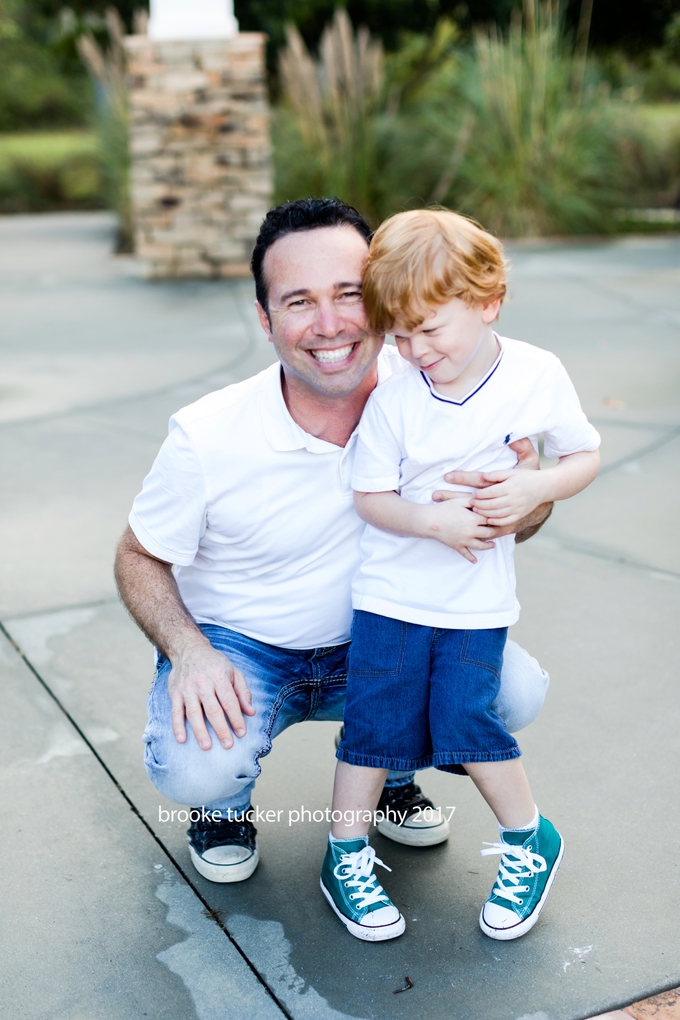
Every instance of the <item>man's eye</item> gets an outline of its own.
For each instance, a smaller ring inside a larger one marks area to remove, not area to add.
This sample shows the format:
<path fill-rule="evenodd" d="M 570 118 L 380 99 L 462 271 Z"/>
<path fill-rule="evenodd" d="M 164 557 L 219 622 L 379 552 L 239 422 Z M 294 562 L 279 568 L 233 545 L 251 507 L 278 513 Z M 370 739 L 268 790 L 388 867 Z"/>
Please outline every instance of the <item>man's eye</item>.
<path fill-rule="evenodd" d="M 344 292 L 340 295 L 342 299 L 359 300 L 361 299 L 362 295 L 360 291 L 353 291 L 349 292 Z"/>

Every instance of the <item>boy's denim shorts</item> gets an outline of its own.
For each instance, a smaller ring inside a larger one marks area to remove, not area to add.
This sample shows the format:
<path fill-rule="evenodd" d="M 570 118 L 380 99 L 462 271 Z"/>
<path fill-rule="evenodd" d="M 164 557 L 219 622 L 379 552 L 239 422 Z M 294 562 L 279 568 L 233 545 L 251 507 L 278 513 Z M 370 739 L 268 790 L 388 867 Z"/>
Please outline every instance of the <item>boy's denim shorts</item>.
<path fill-rule="evenodd" d="M 507 760 L 520 756 L 520 747 L 506 729 L 492 705 L 498 695 L 507 628 L 480 630 L 458 630 L 429 627 L 405 622 L 363 611 L 355 611 L 348 662 L 347 692 L 344 716 L 344 737 L 337 750 L 337 758 L 353 765 L 399 770 L 414 770 L 432 767 L 464 775 L 464 763 Z"/>

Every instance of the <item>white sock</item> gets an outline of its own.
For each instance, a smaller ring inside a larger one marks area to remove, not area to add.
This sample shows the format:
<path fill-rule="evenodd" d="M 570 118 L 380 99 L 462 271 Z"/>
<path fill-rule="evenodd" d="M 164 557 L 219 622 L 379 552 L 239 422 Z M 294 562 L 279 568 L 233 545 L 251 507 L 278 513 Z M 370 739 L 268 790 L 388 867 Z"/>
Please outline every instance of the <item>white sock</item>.
<path fill-rule="evenodd" d="M 332 833 L 329 833 L 329 843 L 336 843 L 347 842 L 348 840 L 363 839 L 365 844 L 368 845 L 369 839 L 368 835 L 361 836 L 347 837 L 337 838 L 332 835 Z"/>
<path fill-rule="evenodd" d="M 524 826 L 511 828 L 512 827 L 503 827 L 499 822 L 498 824 L 500 833 L 502 838 L 503 833 L 507 831 L 531 831 L 537 828 L 539 823 L 539 812 L 537 806 L 534 804 L 535 810 L 534 817 L 530 823 Z"/>

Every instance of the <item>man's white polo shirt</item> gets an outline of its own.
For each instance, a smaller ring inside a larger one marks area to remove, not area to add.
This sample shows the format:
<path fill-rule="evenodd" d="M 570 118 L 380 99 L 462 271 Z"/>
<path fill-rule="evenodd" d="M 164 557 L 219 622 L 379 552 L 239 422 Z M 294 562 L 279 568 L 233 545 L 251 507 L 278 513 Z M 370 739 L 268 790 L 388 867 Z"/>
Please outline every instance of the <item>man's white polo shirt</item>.
<path fill-rule="evenodd" d="M 172 416 L 168 435 L 133 507 L 128 523 L 142 546 L 152 555 L 176 565 L 175 574 L 182 598 L 196 622 L 221 625 L 267 643 L 283 647 L 311 649 L 349 641 L 351 621 L 351 582 L 359 562 L 359 542 L 364 526 L 354 511 L 351 478 L 356 432 L 344 449 L 306 434 L 291 418 L 281 392 L 280 367 L 277 363 L 254 377 L 210 394 Z M 379 383 L 406 366 L 394 348 L 385 347 L 379 358 Z"/>

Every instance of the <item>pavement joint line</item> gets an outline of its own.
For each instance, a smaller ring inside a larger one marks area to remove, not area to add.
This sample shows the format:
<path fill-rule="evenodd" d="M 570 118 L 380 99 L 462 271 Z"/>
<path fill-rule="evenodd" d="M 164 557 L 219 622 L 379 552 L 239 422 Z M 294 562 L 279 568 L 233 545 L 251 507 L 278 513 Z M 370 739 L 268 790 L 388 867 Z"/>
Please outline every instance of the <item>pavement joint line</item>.
<path fill-rule="evenodd" d="M 649 574 L 660 575 L 665 579 L 680 581 L 680 572 L 671 571 L 654 565 L 641 563 L 603 548 L 579 543 L 553 532 L 540 537 L 538 544 L 551 545 L 556 546 L 563 550 L 575 552 L 588 556 L 617 564 Z"/>
<path fill-rule="evenodd" d="M 574 278 L 579 279 L 585 286 L 594 291 L 599 291 L 607 296 L 627 305 L 641 316 L 644 316 L 646 323 L 652 322 L 676 327 L 680 326 L 680 315 L 670 309 L 656 308 L 630 296 L 627 292 L 618 290 L 602 283 L 603 277 L 592 278 L 584 273 L 579 272 L 572 274 Z M 630 275 L 622 266 L 621 276 Z"/>
<path fill-rule="evenodd" d="M 243 313 L 240 298 L 234 301 L 239 318 L 244 325 L 248 339 L 245 349 L 234 359 L 191 378 L 172 383 L 154 390 L 112 398 L 93 404 L 87 404 L 44 415 L 34 415 L 9 421 L 0 422 L 0 428 L 5 428 L 34 423 L 52 421 L 112 407 L 120 407 L 138 400 L 150 399 L 169 394 L 183 387 L 194 385 L 222 373 L 234 371 L 250 357 L 257 348 L 259 339 L 247 317 Z"/>
<path fill-rule="evenodd" d="M 628 419 L 611 419 L 588 416 L 588 420 L 593 424 L 597 426 L 615 426 L 634 429 L 645 430 L 663 431 L 669 427 L 669 423 L 639 422 Z"/>
<path fill-rule="evenodd" d="M 244 351 L 235 359 L 190 379 L 182 380 L 157 389 L 113 398 L 97 403 L 78 406 L 44 415 L 35 415 L 10 421 L 0 422 L 0 428 L 4 428 L 27 424 L 47 422 L 70 417 L 83 413 L 92 413 L 107 408 L 115 408 L 132 403 L 136 400 L 146 400 L 169 394 L 183 387 L 195 385 L 216 375 L 234 370 L 251 356 L 255 348 L 255 342 L 249 339 Z"/>
<path fill-rule="evenodd" d="M 223 923 L 218 912 L 216 912 L 180 864 L 152 828 L 74 718 L 25 654 L 0 620 L 0 632 L 9 642 L 34 676 L 54 702 L 81 738 L 129 807 L 204 907 L 207 914 L 217 925 L 242 958 L 255 977 L 281 1011 L 286 1020 L 296 1020 L 251 961 Z"/>
<path fill-rule="evenodd" d="M 63 612 L 74 610 L 90 608 L 113 604 L 120 601 L 117 596 L 110 596 L 98 599 L 60 606 L 50 607 L 22 612 L 3 616 L 5 621 L 12 621 L 47 615 L 54 615 Z"/>
<path fill-rule="evenodd" d="M 680 436 L 680 425 L 677 425 L 664 435 L 643 447 L 617 460 L 602 467 L 597 477 L 599 478 L 629 463 L 639 459 L 655 451 Z"/>

